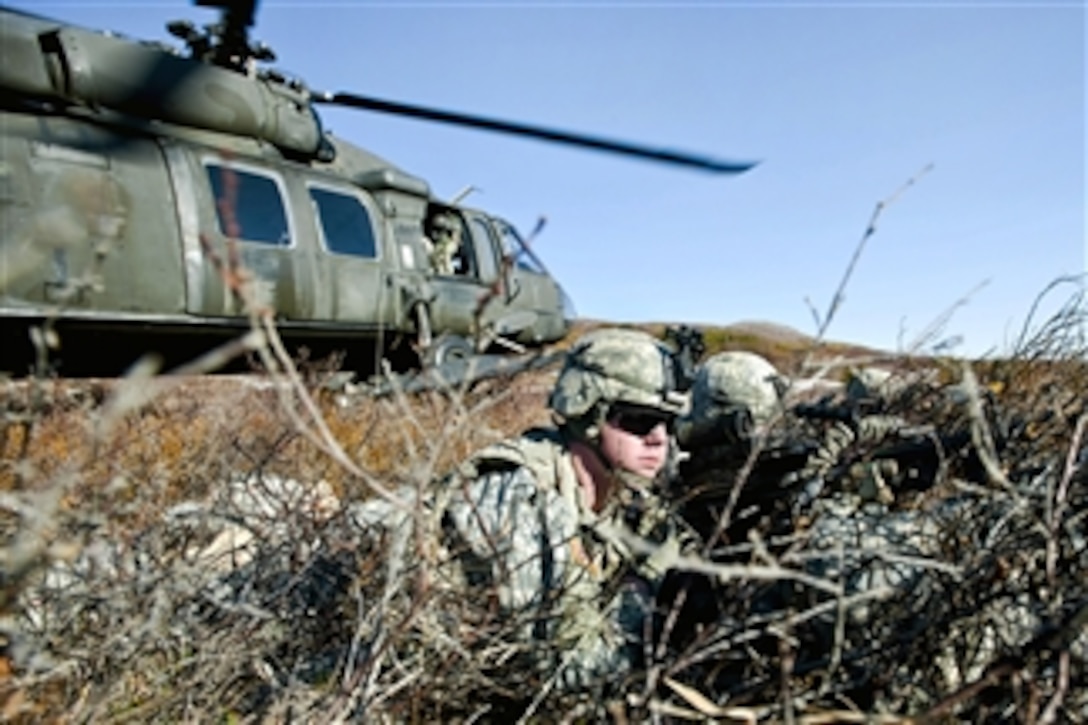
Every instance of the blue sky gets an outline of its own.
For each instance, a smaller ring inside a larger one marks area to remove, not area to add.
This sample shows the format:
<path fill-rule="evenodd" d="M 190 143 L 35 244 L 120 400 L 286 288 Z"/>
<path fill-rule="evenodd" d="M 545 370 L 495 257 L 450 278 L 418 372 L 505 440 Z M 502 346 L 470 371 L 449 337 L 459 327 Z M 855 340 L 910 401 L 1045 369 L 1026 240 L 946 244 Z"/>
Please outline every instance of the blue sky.
<path fill-rule="evenodd" d="M 263 0 L 254 35 L 278 52 L 276 66 L 302 77 L 317 90 L 348 91 L 760 162 L 754 170 L 736 177 L 718 177 L 513 138 L 348 110 L 322 109 L 326 127 L 427 179 L 437 195 L 451 197 L 470 183 L 482 189 L 470 200 L 528 230 L 542 214 L 549 221 L 535 248 L 575 301 L 580 316 L 620 321 L 726 324 L 743 320 L 768 320 L 815 333 L 810 303 L 825 311 L 877 202 L 888 197 L 930 163 L 934 167 L 885 209 L 846 290 L 828 337 L 895 350 L 906 346 L 943 314 L 956 309 L 938 339 L 962 339 L 956 353 L 1002 352 L 1015 336 L 1037 294 L 1055 278 L 1088 270 L 1086 228 L 1086 14 L 1084 2 L 564 2 L 324 2 Z M 8 4 L 91 26 L 163 41 L 165 20 L 180 18 L 212 23 L 215 13 L 180 0 L 42 2 Z"/>

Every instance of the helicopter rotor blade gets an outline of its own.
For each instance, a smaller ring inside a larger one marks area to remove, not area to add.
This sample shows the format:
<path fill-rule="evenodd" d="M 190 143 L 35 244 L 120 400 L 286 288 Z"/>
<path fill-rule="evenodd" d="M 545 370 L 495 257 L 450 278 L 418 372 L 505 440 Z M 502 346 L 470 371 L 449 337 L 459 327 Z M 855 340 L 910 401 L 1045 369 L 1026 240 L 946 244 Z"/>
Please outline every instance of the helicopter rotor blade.
<path fill-rule="evenodd" d="M 651 147 L 633 143 L 515 122 L 413 105 L 347 93 L 318 93 L 313 94 L 312 101 L 432 121 L 467 127 L 488 130 L 628 156 L 651 161 L 696 169 L 712 173 L 737 174 L 751 169 L 756 163 L 723 160 L 671 149 Z"/>

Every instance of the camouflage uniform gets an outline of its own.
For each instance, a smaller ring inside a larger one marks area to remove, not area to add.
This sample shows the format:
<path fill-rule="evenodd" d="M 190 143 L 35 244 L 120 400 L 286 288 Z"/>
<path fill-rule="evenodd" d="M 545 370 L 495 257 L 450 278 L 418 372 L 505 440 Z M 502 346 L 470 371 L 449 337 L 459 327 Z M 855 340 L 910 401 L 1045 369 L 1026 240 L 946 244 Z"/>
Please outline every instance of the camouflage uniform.
<path fill-rule="evenodd" d="M 850 552 L 879 548 L 906 556 L 923 557 L 932 552 L 937 523 L 913 513 L 889 510 L 891 473 L 883 464 L 894 464 L 895 460 L 864 462 L 837 476 L 834 490 L 826 485 L 845 453 L 857 445 L 874 446 L 895 434 L 906 422 L 887 416 L 867 415 L 849 423 L 837 421 L 827 429 L 797 470 L 786 473 L 784 488 L 774 478 L 783 472 L 774 465 L 776 459 L 762 460 L 770 475 L 765 480 L 763 466 L 752 469 L 737 504 L 738 511 L 755 502 L 763 514 L 787 502 L 794 515 L 774 518 L 789 526 L 774 533 L 790 533 L 802 514 L 808 525 L 808 538 L 815 552 L 832 551 L 828 557 L 813 555 L 807 565 L 811 573 L 830 578 L 843 578 L 849 594 L 885 587 L 905 592 L 919 582 L 920 567 L 855 556 L 834 559 L 834 549 L 843 541 Z M 749 439 L 766 429 L 784 411 L 780 396 L 783 378 L 768 360 L 748 352 L 723 352 L 702 363 L 693 382 L 691 411 L 678 424 L 678 439 L 691 450 L 693 465 L 686 466 L 682 487 L 733 488 L 733 470 L 746 462 Z M 747 416 L 751 428 L 748 438 L 721 423 L 725 416 L 739 413 Z M 740 518 L 729 532 L 731 540 L 743 540 L 750 521 Z M 870 375 L 867 396 L 876 384 L 887 387 L 887 380 Z M 850 613 L 863 621 L 869 614 L 865 606 L 859 606 Z M 697 518 L 706 504 L 697 500 L 688 515 Z M 777 500 L 786 490 L 795 489 L 790 502 Z M 848 393 L 853 401 L 861 388 L 853 382 Z M 696 520 L 696 527 L 704 530 L 709 524 Z M 783 441 L 763 441 L 771 446 L 782 445 Z M 775 500 L 765 501 L 765 488 Z"/>
<path fill-rule="evenodd" d="M 805 486 L 793 504 L 797 516 L 810 522 L 806 532 L 811 556 L 806 566 L 811 573 L 842 582 L 846 595 L 873 594 L 874 601 L 861 600 L 844 609 L 850 623 L 863 627 L 876 617 L 873 602 L 907 595 L 914 608 L 921 610 L 931 595 L 932 582 L 929 572 L 940 556 L 939 542 L 947 526 L 948 511 L 903 508 L 896 505 L 896 490 L 904 477 L 896 458 L 858 457 L 860 451 L 872 451 L 898 440 L 901 433 L 917 430 L 901 417 L 881 412 L 906 390 L 906 381 L 876 367 L 852 371 L 845 387 L 845 409 L 855 411 L 850 420 L 835 420 L 826 427 L 818 445 L 791 479 Z"/>
<path fill-rule="evenodd" d="M 780 466 L 762 466 L 749 470 L 748 459 L 754 444 L 781 412 L 780 389 L 781 375 L 767 359 L 749 352 L 731 351 L 716 354 L 703 361 L 697 368 L 692 382 L 690 411 L 677 422 L 677 440 L 682 451 L 672 486 L 672 493 L 686 522 L 712 547 L 726 541 L 743 541 L 755 522 L 748 516 L 753 510 L 760 514 L 784 503 L 776 485 Z M 692 624 L 711 625 L 718 620 L 716 585 L 704 577 L 689 574 L 682 578 L 690 593 L 687 597 L 687 616 Z M 722 512 L 736 494 L 740 496 L 735 500 L 737 514 L 730 518 L 730 526 L 720 530 Z M 742 472 L 744 485 L 738 493 L 736 487 Z"/>
<path fill-rule="evenodd" d="M 667 349 L 647 334 L 622 330 L 602 330 L 586 336 L 573 347 L 548 404 L 560 420 L 559 428 L 531 430 L 520 438 L 494 445 L 478 453 L 460 469 L 461 486 L 456 486 L 444 522 L 454 551 L 459 551 L 469 585 L 491 586 L 497 593 L 500 606 L 506 614 L 524 618 L 519 636 L 527 641 L 547 642 L 536 662 L 545 677 L 555 674 L 559 688 L 581 689 L 617 679 L 637 665 L 655 593 L 669 555 L 679 549 L 679 535 L 660 505 L 652 482 L 616 469 L 612 472 L 625 484 L 600 511 L 593 511 L 583 497 L 568 444 L 575 439 L 592 445 L 610 404 L 618 402 L 641 405 L 674 415 L 682 408 L 682 398 L 673 391 L 671 362 Z M 651 555 L 635 555 L 629 546 L 631 533 L 657 544 Z"/>
<path fill-rule="evenodd" d="M 438 275 L 453 275 L 455 272 L 453 260 L 461 245 L 461 229 L 452 215 L 443 213 L 436 216 L 432 223 L 430 244 L 431 263 Z"/>

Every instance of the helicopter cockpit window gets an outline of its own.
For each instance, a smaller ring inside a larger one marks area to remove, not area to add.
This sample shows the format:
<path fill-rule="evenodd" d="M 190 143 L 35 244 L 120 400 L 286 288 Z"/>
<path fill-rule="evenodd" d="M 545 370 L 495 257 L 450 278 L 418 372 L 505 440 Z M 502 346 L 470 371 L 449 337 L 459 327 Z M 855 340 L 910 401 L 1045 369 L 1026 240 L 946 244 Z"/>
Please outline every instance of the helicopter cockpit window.
<path fill-rule="evenodd" d="M 512 226 L 500 223 L 504 256 L 513 258 L 518 269 L 538 274 L 548 274 L 538 260 Z"/>
<path fill-rule="evenodd" d="M 322 235 L 327 249 L 334 253 L 369 258 L 377 258 L 377 248 L 370 215 L 358 198 L 326 189 L 310 187 L 310 195 L 315 207 Z"/>
<path fill-rule="evenodd" d="M 272 178 L 243 170 L 208 163 L 207 172 L 216 203 L 216 211 L 219 227 L 222 234 L 246 241 L 289 247 L 291 239 L 286 212 L 278 184 Z"/>

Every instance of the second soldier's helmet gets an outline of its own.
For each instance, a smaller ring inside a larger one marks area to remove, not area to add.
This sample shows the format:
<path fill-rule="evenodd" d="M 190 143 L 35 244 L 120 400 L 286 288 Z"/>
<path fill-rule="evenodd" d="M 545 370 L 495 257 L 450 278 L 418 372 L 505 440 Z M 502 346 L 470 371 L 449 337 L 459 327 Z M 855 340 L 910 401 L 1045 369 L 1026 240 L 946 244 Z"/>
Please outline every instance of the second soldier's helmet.
<path fill-rule="evenodd" d="M 696 420 L 713 416 L 720 410 L 746 410 L 754 423 L 761 426 L 767 424 L 780 408 L 780 387 L 784 381 L 778 371 L 768 360 L 754 353 L 739 351 L 717 353 L 703 362 L 697 373 L 691 390 L 692 402 L 690 418 Z"/>
<path fill-rule="evenodd" d="M 677 391 L 672 357 L 670 349 L 648 333 L 636 330 L 607 328 L 588 333 L 577 341 L 570 350 L 549 400 L 549 407 L 564 420 L 572 421 L 614 403 L 624 403 L 648 407 L 672 415 L 680 414 L 685 406 L 686 396 Z"/>

